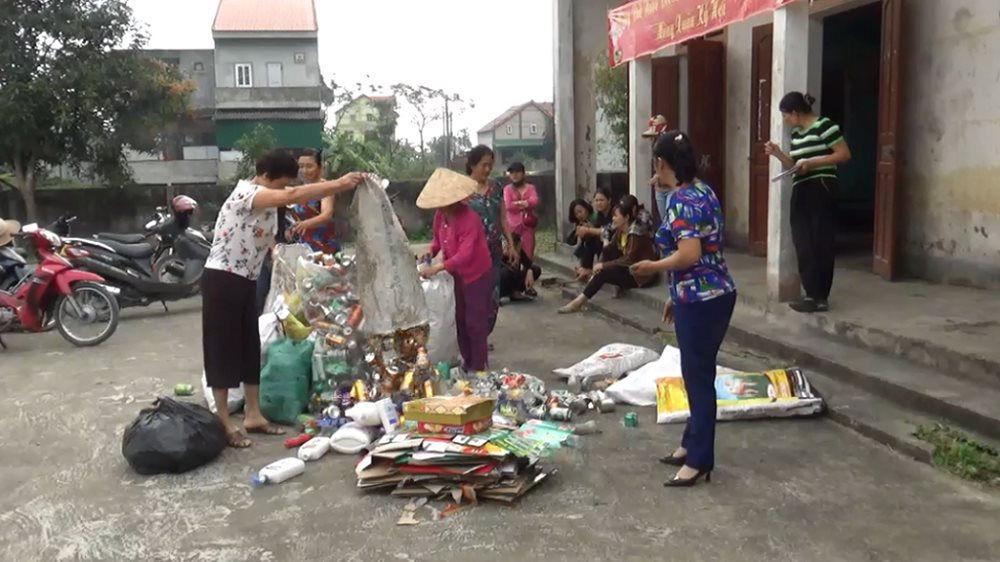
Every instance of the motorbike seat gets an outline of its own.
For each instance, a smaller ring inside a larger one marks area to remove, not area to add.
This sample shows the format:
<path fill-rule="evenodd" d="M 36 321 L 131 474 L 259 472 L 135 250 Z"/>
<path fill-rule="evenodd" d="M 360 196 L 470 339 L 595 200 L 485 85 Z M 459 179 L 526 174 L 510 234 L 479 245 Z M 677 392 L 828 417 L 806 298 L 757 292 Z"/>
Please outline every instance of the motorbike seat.
<path fill-rule="evenodd" d="M 155 250 L 154 246 L 147 243 L 127 244 L 114 241 L 109 239 L 106 239 L 101 242 L 110 247 L 116 252 L 124 256 L 135 259 L 141 259 L 151 257 Z"/>
<path fill-rule="evenodd" d="M 145 242 L 145 236 L 141 234 L 129 234 L 107 233 L 97 233 L 96 238 L 104 240 L 108 240 L 124 244 L 137 244 Z"/>

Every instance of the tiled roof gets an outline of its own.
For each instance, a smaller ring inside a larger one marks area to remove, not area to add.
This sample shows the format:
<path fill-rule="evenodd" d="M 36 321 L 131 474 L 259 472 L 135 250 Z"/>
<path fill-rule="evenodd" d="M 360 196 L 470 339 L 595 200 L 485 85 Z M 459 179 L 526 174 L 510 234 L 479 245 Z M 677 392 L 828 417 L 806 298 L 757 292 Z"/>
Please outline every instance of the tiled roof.
<path fill-rule="evenodd" d="M 478 131 L 480 133 L 489 132 L 494 130 L 500 125 L 530 105 L 534 105 L 551 118 L 554 118 L 554 114 L 553 103 L 549 102 L 538 102 L 530 101 L 525 103 L 511 107 L 499 116 L 490 122 Z"/>
<path fill-rule="evenodd" d="M 220 0 L 212 31 L 223 32 L 252 32 L 259 31 L 314 32 L 318 30 L 313 0 Z"/>

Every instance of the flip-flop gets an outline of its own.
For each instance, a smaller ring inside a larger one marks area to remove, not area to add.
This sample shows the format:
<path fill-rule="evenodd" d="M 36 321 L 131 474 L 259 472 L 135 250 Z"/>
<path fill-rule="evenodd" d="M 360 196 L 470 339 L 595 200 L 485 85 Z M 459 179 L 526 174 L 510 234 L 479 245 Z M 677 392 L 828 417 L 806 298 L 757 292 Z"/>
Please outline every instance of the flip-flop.
<path fill-rule="evenodd" d="M 276 436 L 286 434 L 285 430 L 271 424 L 267 424 L 262 426 L 244 426 L 247 433 L 254 434 L 260 434 Z"/>
<path fill-rule="evenodd" d="M 241 430 L 235 430 L 237 431 L 227 432 L 227 443 L 229 447 L 240 449 L 248 448 L 252 445 L 252 441 L 248 439 L 245 433 Z"/>

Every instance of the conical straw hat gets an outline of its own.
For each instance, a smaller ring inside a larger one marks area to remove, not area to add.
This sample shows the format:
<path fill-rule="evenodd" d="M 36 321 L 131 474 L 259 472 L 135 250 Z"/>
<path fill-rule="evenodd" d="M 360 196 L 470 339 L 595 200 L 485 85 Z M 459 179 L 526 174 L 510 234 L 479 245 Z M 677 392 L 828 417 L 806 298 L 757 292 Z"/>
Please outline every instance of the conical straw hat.
<path fill-rule="evenodd" d="M 477 188 L 476 181 L 467 176 L 445 168 L 438 168 L 428 180 L 416 201 L 418 207 L 424 209 L 438 209 L 462 201 L 475 193 Z"/>
<path fill-rule="evenodd" d="M 0 217 L 0 246 L 8 244 L 12 239 L 13 235 L 20 231 L 22 225 L 18 222 L 13 220 L 5 220 Z"/>

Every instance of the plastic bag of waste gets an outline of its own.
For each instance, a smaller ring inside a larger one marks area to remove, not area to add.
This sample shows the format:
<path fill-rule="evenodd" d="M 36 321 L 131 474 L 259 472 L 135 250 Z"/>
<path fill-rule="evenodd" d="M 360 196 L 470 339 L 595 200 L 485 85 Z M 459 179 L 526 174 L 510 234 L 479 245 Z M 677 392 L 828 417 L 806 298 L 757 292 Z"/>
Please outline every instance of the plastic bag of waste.
<path fill-rule="evenodd" d="M 272 344 L 269 349 L 267 362 L 261 372 L 260 383 L 260 397 L 261 409 L 265 417 L 277 423 L 292 424 L 297 423 L 297 418 L 308 406 L 314 342 L 309 339 L 299 342 L 289 339 L 285 339 Z"/>
<path fill-rule="evenodd" d="M 194 469 L 216 458 L 227 446 L 226 430 L 216 416 L 200 405 L 175 401 L 167 397 L 161 397 L 149 408 L 141 410 L 137 418 L 124 432 L 122 444 L 122 453 L 132 468 L 140 474 L 181 473 Z"/>
<path fill-rule="evenodd" d="M 428 323 L 429 316 L 426 302 L 407 237 L 384 190 L 375 178 L 369 177 L 356 188 L 351 210 L 356 236 L 356 287 L 365 316 L 364 332 L 370 335 L 391 335 L 398 331 L 411 329 Z"/>
<path fill-rule="evenodd" d="M 455 298 L 454 281 L 451 275 L 446 272 L 442 272 L 429 279 L 425 279 L 421 282 L 429 316 L 429 329 L 427 345 L 428 358 L 432 364 L 443 362 L 454 364 L 458 358 L 459 352 L 457 340 L 457 330 L 455 312 L 456 303 Z"/>
<path fill-rule="evenodd" d="M 237 412 L 243 408 L 245 401 L 244 391 L 242 387 L 229 389 L 227 399 L 228 410 L 230 414 Z M 205 398 L 209 410 L 214 414 L 218 412 L 212 390 L 208 385 L 206 375 L 204 369 L 201 380 L 203 395 Z"/>
<path fill-rule="evenodd" d="M 585 384 L 588 379 L 599 377 L 619 377 L 626 372 L 634 370 L 657 359 L 660 355 L 654 351 L 644 347 L 627 344 L 615 343 L 603 347 L 586 359 L 568 368 L 555 369 L 554 373 L 569 379 L 571 384 L 575 382 Z"/>
<path fill-rule="evenodd" d="M 296 274 L 299 258 L 308 255 L 311 251 L 310 247 L 304 244 L 278 244 L 273 251 L 272 258 L 272 272 L 270 292 L 265 302 L 265 311 L 276 312 L 281 306 L 275 306 L 275 300 L 281 297 L 288 298 L 288 296 L 297 294 L 296 287 Z"/>
<path fill-rule="evenodd" d="M 808 416 L 820 413 L 824 407 L 823 399 L 815 395 L 807 379 L 800 369 L 793 368 L 768 371 L 763 373 L 747 373 L 733 372 L 717 375 L 714 382 L 717 398 L 717 420 L 731 420 L 780 417 Z M 683 379 L 678 377 L 662 378 L 657 381 L 657 423 L 682 423 L 690 417 L 689 405 Z"/>

